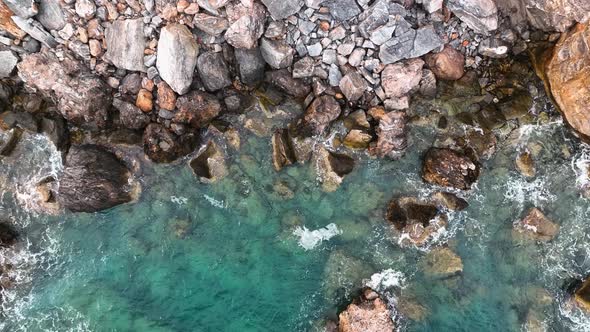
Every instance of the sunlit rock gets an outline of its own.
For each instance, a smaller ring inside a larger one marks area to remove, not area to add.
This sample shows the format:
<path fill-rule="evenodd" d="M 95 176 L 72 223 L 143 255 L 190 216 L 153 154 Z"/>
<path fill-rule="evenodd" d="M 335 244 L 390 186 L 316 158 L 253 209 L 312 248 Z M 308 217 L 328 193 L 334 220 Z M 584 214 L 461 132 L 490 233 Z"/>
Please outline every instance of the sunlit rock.
<path fill-rule="evenodd" d="M 386 303 L 377 293 L 370 289 L 365 289 L 362 295 L 347 307 L 344 311 L 339 314 L 339 332 L 390 332 L 394 330 L 395 326 L 392 320 Z"/>
<path fill-rule="evenodd" d="M 224 153 L 218 145 L 214 142 L 210 141 L 204 150 L 198 154 L 198 156 L 190 161 L 189 164 L 195 175 L 202 181 L 208 183 L 214 182 L 226 176 L 228 172 L 226 166 Z"/>
<path fill-rule="evenodd" d="M 548 219 L 538 208 L 532 208 L 523 219 L 517 220 L 514 224 L 514 234 L 518 236 L 519 235 L 527 239 L 531 239 L 545 242 L 553 239 L 559 233 L 559 225 Z"/>
<path fill-rule="evenodd" d="M 394 228 L 400 235 L 400 241 L 405 244 L 409 243 L 414 245 L 421 246 L 425 244 L 437 234 L 447 223 L 447 217 L 433 203 L 412 197 L 401 197 L 392 200 L 389 202 L 386 213 L 386 220 L 390 222 Z"/>
<path fill-rule="evenodd" d="M 430 277 L 439 278 L 448 278 L 462 273 L 463 269 L 463 264 L 461 258 L 448 247 L 437 247 L 439 248 L 432 249 L 424 258 L 421 263 L 424 273 Z"/>

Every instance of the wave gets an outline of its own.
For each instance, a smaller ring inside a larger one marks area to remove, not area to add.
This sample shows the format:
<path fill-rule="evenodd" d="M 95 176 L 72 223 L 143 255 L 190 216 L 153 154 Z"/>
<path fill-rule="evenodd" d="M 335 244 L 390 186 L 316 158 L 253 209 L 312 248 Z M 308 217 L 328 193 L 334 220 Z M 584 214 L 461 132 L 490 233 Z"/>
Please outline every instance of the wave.
<path fill-rule="evenodd" d="M 323 228 L 316 229 L 311 231 L 304 226 L 298 226 L 293 232 L 294 235 L 299 237 L 299 245 L 306 250 L 311 250 L 318 246 L 321 242 L 326 241 L 337 235 L 341 234 L 341 232 L 338 228 L 336 224 L 331 223 Z"/>

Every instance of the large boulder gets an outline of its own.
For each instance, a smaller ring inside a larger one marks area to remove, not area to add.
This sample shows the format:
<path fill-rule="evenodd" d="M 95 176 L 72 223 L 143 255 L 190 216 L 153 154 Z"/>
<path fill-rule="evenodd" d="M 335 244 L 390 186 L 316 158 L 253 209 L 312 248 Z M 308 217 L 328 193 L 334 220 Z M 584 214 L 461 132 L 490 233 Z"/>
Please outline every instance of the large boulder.
<path fill-rule="evenodd" d="M 205 92 L 197 91 L 193 91 L 188 94 L 180 97 L 176 101 L 176 107 L 178 110 L 172 119 L 173 122 L 190 125 L 195 128 L 204 128 L 212 120 L 220 114 L 221 110 L 221 105 L 215 96 Z"/>
<path fill-rule="evenodd" d="M 156 65 L 161 78 L 168 83 L 171 88 L 177 93 L 182 95 L 188 91 L 193 80 L 194 69 L 196 67 L 199 50 L 198 44 L 190 31 L 185 25 L 179 24 L 170 24 L 160 30 L 160 37 L 158 43 L 158 53 Z"/>
<path fill-rule="evenodd" d="M 355 161 L 352 157 L 342 154 L 330 151 L 321 146 L 316 152 L 315 157 L 315 161 L 319 179 L 322 184 L 322 189 L 327 192 L 332 192 L 338 189 L 344 178 L 348 174 L 353 170 Z"/>
<path fill-rule="evenodd" d="M 559 225 L 549 219 L 537 208 L 532 208 L 523 219 L 514 222 L 514 234 L 519 237 L 524 237 L 525 239 L 529 239 L 546 242 L 551 240 L 559 233 Z"/>
<path fill-rule="evenodd" d="M 192 159 L 189 164 L 194 173 L 202 182 L 211 183 L 216 181 L 226 176 L 228 171 L 227 170 L 223 151 L 216 142 L 210 141 L 202 151 L 198 154 L 196 158 Z"/>
<path fill-rule="evenodd" d="M 423 160 L 422 177 L 426 182 L 437 185 L 447 187 L 452 187 L 458 189 L 466 190 L 470 189 L 472 184 L 477 180 L 480 170 L 479 164 L 460 152 L 446 148 L 430 148 L 427 152 Z"/>
<path fill-rule="evenodd" d="M 144 34 L 144 26 L 142 18 L 137 19 L 119 20 L 112 23 L 105 31 L 106 43 L 107 50 L 105 56 L 106 59 L 113 63 L 116 67 L 134 71 L 141 71 L 145 72 L 146 68 L 144 64 L 144 51 L 146 44 Z"/>
<path fill-rule="evenodd" d="M 394 229 L 403 237 L 404 243 L 408 242 L 414 245 L 421 246 L 427 243 L 442 227 L 446 226 L 447 218 L 445 214 L 432 202 L 423 200 L 413 197 L 400 197 L 394 199 L 389 202 L 386 213 L 386 220 L 392 224 Z"/>
<path fill-rule="evenodd" d="M 131 201 L 135 193 L 134 188 L 130 183 L 130 171 L 114 154 L 97 145 L 84 145 L 71 147 L 65 162 L 63 173 L 59 181 L 59 188 L 57 194 L 57 198 L 61 205 L 72 212 L 94 212 L 110 208 L 117 205 Z"/>
<path fill-rule="evenodd" d="M 18 234 L 12 225 L 11 225 L 7 222 L 1 221 L 0 224 L 0 247 L 5 247 L 10 246 L 16 243 L 18 236 Z"/>
<path fill-rule="evenodd" d="M 377 293 L 370 289 L 365 289 L 362 295 L 347 307 L 344 311 L 339 314 L 338 332 L 389 332 L 394 331 L 395 327 L 386 303 Z"/>
<path fill-rule="evenodd" d="M 151 160 L 158 163 L 169 163 L 192 152 L 198 144 L 198 136 L 192 133 L 188 133 L 181 136 L 175 134 L 161 124 L 152 123 L 146 127 L 143 136 L 144 151 Z"/>
<path fill-rule="evenodd" d="M 289 134 L 288 129 L 277 129 L 272 137 L 272 155 L 273 165 L 276 171 L 280 171 L 284 167 L 295 163 L 297 160 L 292 144 L 291 138 Z"/>
<path fill-rule="evenodd" d="M 590 140 L 590 24 L 579 24 L 569 32 L 563 35 L 555 47 L 553 55 L 547 64 L 546 75 L 549 82 L 551 91 L 555 101 L 559 107 L 567 123 L 586 140 Z"/>
<path fill-rule="evenodd" d="M 458 17 L 477 33 L 486 34 L 498 28 L 498 9 L 494 0 L 449 0 L 447 3 L 448 8 Z"/>
<path fill-rule="evenodd" d="M 302 129 L 304 136 L 308 136 L 308 134 L 314 135 L 318 135 L 322 134 L 332 121 L 337 119 L 341 112 L 341 107 L 334 97 L 328 95 L 324 95 L 315 99 L 306 110 L 302 123 L 303 127 Z"/>
<path fill-rule="evenodd" d="M 586 0 L 506 0 L 497 2 L 498 7 L 509 17 L 513 25 L 518 26 L 522 26 L 528 23 L 534 27 L 546 31 L 554 31 L 565 32 L 577 22 L 586 23 L 590 18 L 590 3 Z"/>

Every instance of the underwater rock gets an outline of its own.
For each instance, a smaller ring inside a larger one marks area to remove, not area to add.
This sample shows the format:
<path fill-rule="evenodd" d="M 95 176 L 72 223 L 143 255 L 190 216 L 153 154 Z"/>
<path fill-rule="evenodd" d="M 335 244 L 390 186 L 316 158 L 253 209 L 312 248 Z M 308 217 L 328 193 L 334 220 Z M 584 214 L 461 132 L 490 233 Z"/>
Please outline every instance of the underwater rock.
<path fill-rule="evenodd" d="M 590 313 L 590 277 L 583 282 L 583 284 L 575 291 L 574 296 L 574 298 L 579 307 L 586 311 L 586 312 Z"/>
<path fill-rule="evenodd" d="M 401 197 L 392 200 L 389 202 L 386 213 L 386 220 L 393 224 L 394 228 L 401 233 L 404 239 L 415 245 L 419 246 L 423 245 L 443 227 L 447 224 L 447 216 L 439 210 L 433 203 L 425 201 L 412 197 Z"/>
<path fill-rule="evenodd" d="M 327 300 L 333 303 L 340 303 L 343 301 L 349 301 L 352 294 L 361 284 L 363 279 L 371 276 L 372 272 L 372 268 L 364 261 L 358 258 L 348 255 L 340 250 L 333 250 L 330 254 L 324 268 L 322 280 L 323 280 L 322 288 Z"/>
<path fill-rule="evenodd" d="M 394 331 L 395 327 L 386 303 L 376 292 L 370 289 L 365 289 L 360 297 L 354 300 L 344 311 L 339 314 L 339 332 L 389 332 Z"/>
<path fill-rule="evenodd" d="M 446 148 L 430 148 L 427 152 L 424 158 L 422 172 L 422 176 L 423 180 L 431 184 L 465 190 L 470 189 L 472 184 L 476 181 L 480 172 L 479 165 L 463 154 L 459 152 Z"/>
<path fill-rule="evenodd" d="M 414 321 L 423 321 L 427 317 L 429 313 L 427 308 L 418 302 L 416 299 L 405 296 L 402 295 L 398 300 L 396 305 L 396 309 L 400 312 L 403 317 L 408 318 Z"/>
<path fill-rule="evenodd" d="M 211 183 L 216 181 L 226 176 L 228 172 L 226 167 L 224 153 L 214 141 L 210 141 L 202 152 L 195 158 L 190 161 L 189 164 L 194 173 L 202 182 Z"/>
<path fill-rule="evenodd" d="M 332 192 L 336 190 L 342 182 L 345 175 L 349 174 L 353 170 L 355 162 L 353 158 L 343 154 L 340 154 L 329 151 L 322 146 L 316 151 L 315 161 L 317 166 L 318 176 L 322 185 L 322 189 L 327 192 Z"/>
<path fill-rule="evenodd" d="M 168 163 L 173 161 L 192 152 L 195 148 L 198 142 L 198 136 L 192 133 L 188 133 L 179 137 L 161 124 L 151 123 L 146 128 L 143 135 L 143 141 L 144 151 L 151 160 L 158 163 Z"/>
<path fill-rule="evenodd" d="M 18 236 L 18 234 L 14 228 L 7 222 L 1 220 L 0 225 L 0 247 L 7 247 L 15 244 L 17 240 Z"/>
<path fill-rule="evenodd" d="M 445 45 L 443 51 L 436 53 L 430 53 L 425 56 L 425 62 L 438 79 L 447 80 L 458 80 L 463 76 L 464 72 L 465 58 L 463 54 L 449 45 Z"/>
<path fill-rule="evenodd" d="M 442 279 L 452 277 L 459 274 L 463 271 L 463 266 L 461 258 L 448 247 L 437 247 L 428 253 L 421 262 L 424 273 L 431 277 Z"/>
<path fill-rule="evenodd" d="M 130 171 L 114 154 L 96 145 L 73 146 L 67 155 L 62 176 L 59 180 L 59 188 L 57 192 L 57 197 L 60 204 L 67 209 L 73 212 L 94 212 L 110 208 L 117 205 L 129 202 L 133 199 L 133 189 L 130 185 Z"/>
<path fill-rule="evenodd" d="M 559 233 L 559 225 L 549 219 L 537 208 L 532 208 L 522 220 L 514 221 L 514 232 L 513 234 L 522 236 L 526 239 L 531 239 L 545 242 L 553 239 Z"/>
<path fill-rule="evenodd" d="M 273 165 L 276 171 L 280 171 L 284 167 L 292 164 L 297 161 L 295 153 L 293 150 L 291 139 L 290 140 L 288 129 L 277 129 L 272 137 L 272 149 L 273 147 L 272 155 Z"/>
<path fill-rule="evenodd" d="M 179 111 L 173 117 L 172 121 L 177 123 L 188 124 L 195 128 L 203 128 L 221 113 L 221 105 L 216 97 L 208 93 L 196 90 L 178 98 L 176 101 L 176 107 Z"/>
<path fill-rule="evenodd" d="M 520 153 L 517 157 L 515 161 L 516 167 L 517 169 L 523 176 L 531 178 L 535 176 L 535 168 L 534 161 L 533 161 L 531 153 L 527 151 Z"/>
<path fill-rule="evenodd" d="M 468 202 L 463 199 L 452 193 L 448 192 L 437 192 L 432 195 L 432 199 L 436 202 L 439 207 L 442 207 L 452 211 L 459 211 L 463 210 L 468 207 Z"/>
<path fill-rule="evenodd" d="M 354 149 L 366 149 L 369 145 L 372 139 L 371 135 L 361 130 L 357 129 L 354 129 L 349 131 L 347 135 L 344 138 L 343 143 L 346 147 Z"/>
<path fill-rule="evenodd" d="M 324 95 L 315 99 L 306 110 L 302 122 L 303 129 L 302 129 L 304 136 L 321 135 L 330 124 L 333 121 L 337 119 L 341 112 L 341 107 L 334 97 L 328 95 Z"/>

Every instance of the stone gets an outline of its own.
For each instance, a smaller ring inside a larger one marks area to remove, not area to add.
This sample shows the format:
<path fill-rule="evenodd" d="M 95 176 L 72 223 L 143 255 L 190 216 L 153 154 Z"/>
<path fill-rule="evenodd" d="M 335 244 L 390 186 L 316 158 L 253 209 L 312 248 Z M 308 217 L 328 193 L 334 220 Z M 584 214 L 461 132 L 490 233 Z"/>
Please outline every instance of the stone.
<path fill-rule="evenodd" d="M 144 112 L 148 113 L 152 111 L 153 109 L 153 97 L 152 92 L 149 91 L 145 89 L 142 89 L 138 92 L 135 105 L 141 110 Z"/>
<path fill-rule="evenodd" d="M 223 57 L 222 53 L 214 52 L 207 52 L 202 54 L 198 57 L 197 64 L 198 73 L 202 83 L 208 91 L 217 91 L 232 84 L 227 67 L 227 65 Z"/>
<path fill-rule="evenodd" d="M 387 2 L 384 0 L 378 0 L 371 6 L 360 15 L 358 19 L 360 23 L 358 24 L 358 28 L 361 34 L 365 38 L 370 38 L 372 33 L 389 22 L 389 8 Z M 390 38 L 393 33 L 393 29 L 389 36 Z M 395 25 L 393 28 L 395 29 Z"/>
<path fill-rule="evenodd" d="M 11 19 L 16 25 L 20 29 L 28 34 L 33 38 L 37 40 L 46 46 L 50 48 L 54 48 L 57 46 L 57 42 L 53 36 L 48 32 L 44 28 L 40 23 L 32 19 L 24 19 L 14 15 Z"/>
<path fill-rule="evenodd" d="M 442 46 L 443 42 L 432 26 L 428 25 L 415 30 L 410 28 L 399 36 L 396 29 L 396 36 L 380 46 L 379 57 L 384 64 L 394 63 L 400 60 L 419 57 L 429 52 Z"/>
<path fill-rule="evenodd" d="M 94 57 L 98 57 L 102 54 L 102 50 L 101 43 L 97 40 L 93 39 L 89 41 L 89 46 L 90 54 Z"/>
<path fill-rule="evenodd" d="M 199 13 L 194 16 L 193 22 L 195 26 L 199 29 L 212 36 L 217 36 L 221 34 L 228 29 L 229 23 L 226 18 L 214 16 L 202 13 Z"/>
<path fill-rule="evenodd" d="M 235 59 L 241 82 L 247 85 L 253 86 L 260 82 L 264 79 L 264 74 L 266 63 L 261 53 L 259 48 L 253 48 L 251 49 L 235 49 L 234 52 Z"/>
<path fill-rule="evenodd" d="M 433 13 L 438 11 L 442 9 L 443 4 L 443 0 L 422 0 L 422 5 L 427 12 L 429 13 Z"/>
<path fill-rule="evenodd" d="M 419 85 L 422 77 L 422 69 L 425 61 L 419 59 L 413 59 L 403 62 L 387 65 L 381 73 L 381 81 L 386 96 L 398 98 L 403 96 Z"/>
<path fill-rule="evenodd" d="M 32 133 L 37 133 L 38 129 L 38 122 L 36 118 L 29 112 L 24 112 L 6 111 L 0 114 L 0 128 L 6 130 L 13 128 L 19 128 L 28 131 Z"/>
<path fill-rule="evenodd" d="M 67 151 L 70 144 L 68 127 L 66 122 L 63 117 L 57 115 L 47 116 L 43 117 L 40 122 L 40 130 L 54 145 L 59 151 Z"/>
<path fill-rule="evenodd" d="M 440 229 L 446 225 L 447 220 L 446 215 L 439 210 L 432 202 L 427 201 L 413 197 L 401 197 L 393 199 L 389 202 L 385 216 L 387 221 L 391 223 L 395 230 L 399 231 L 404 239 L 403 244 L 408 243 L 419 246 L 425 245 Z"/>
<path fill-rule="evenodd" d="M 181 95 L 188 91 L 192 83 L 194 70 L 196 66 L 199 49 L 198 45 L 192 34 L 185 25 L 177 24 L 170 24 L 161 29 L 158 44 L 158 55 L 156 64 L 160 77 L 176 92 Z"/>
<path fill-rule="evenodd" d="M 528 151 L 524 151 L 518 155 L 515 161 L 516 167 L 519 172 L 524 176 L 530 178 L 534 177 L 536 172 L 535 171 L 534 160 L 533 162 L 532 155 Z"/>
<path fill-rule="evenodd" d="M 333 121 L 337 119 L 341 112 L 341 107 L 334 97 L 328 95 L 324 95 L 315 99 L 308 107 L 305 112 L 303 119 L 303 128 L 304 136 L 321 135 L 330 124 Z"/>
<path fill-rule="evenodd" d="M 24 19 L 26 19 L 35 16 L 38 12 L 38 6 L 34 0 L 3 0 L 4 4 L 16 15 Z"/>
<path fill-rule="evenodd" d="M 320 42 L 310 45 L 307 46 L 308 55 L 314 57 L 321 55 L 323 48 L 321 44 Z"/>
<path fill-rule="evenodd" d="M 0 29 L 4 30 L 15 37 L 22 39 L 26 36 L 25 32 L 19 28 L 12 18 L 15 14 L 3 3 L 5 2 L 0 1 Z"/>
<path fill-rule="evenodd" d="M 0 135 L 0 156 L 10 156 L 19 142 L 23 132 L 23 130 L 19 128 L 12 128 L 8 130 L 2 130 L 2 133 Z"/>
<path fill-rule="evenodd" d="M 106 48 L 105 58 L 109 61 L 113 63 L 114 66 L 128 70 L 146 72 L 147 69 L 144 64 L 144 50 L 146 46 L 144 35 L 144 26 L 142 18 L 137 19 L 117 20 L 108 27 L 105 32 Z"/>
<path fill-rule="evenodd" d="M 221 105 L 215 96 L 201 91 L 191 91 L 191 92 L 178 98 L 176 102 L 176 107 L 178 111 L 174 116 L 172 120 L 176 123 L 187 124 L 195 128 L 204 128 L 216 117 L 221 113 Z"/>
<path fill-rule="evenodd" d="M 169 163 L 192 152 L 198 144 L 198 136 L 191 133 L 181 136 L 180 137 L 173 133 L 161 124 L 151 123 L 145 128 L 143 136 L 143 141 L 144 151 L 151 160 L 157 163 Z"/>
<path fill-rule="evenodd" d="M 368 87 L 368 85 L 364 78 L 356 71 L 352 71 L 341 79 L 339 86 L 342 92 L 348 100 L 348 101 L 353 102 L 358 101 L 363 95 Z"/>
<path fill-rule="evenodd" d="M 437 91 L 437 84 L 436 77 L 432 71 L 428 69 L 422 69 L 422 77 L 420 83 L 419 90 L 422 95 L 428 98 L 432 98 L 436 97 Z"/>
<path fill-rule="evenodd" d="M 119 118 L 122 124 L 126 127 L 130 129 L 142 129 L 146 127 L 150 122 L 150 117 L 148 116 L 141 110 L 136 106 L 132 104 L 117 98 L 113 99 L 113 105 L 119 112 Z"/>
<path fill-rule="evenodd" d="M 224 36 L 227 42 L 235 48 L 242 48 L 251 49 L 258 46 L 258 40 L 264 32 L 264 26 L 266 19 L 266 11 L 263 5 L 257 2 L 253 2 L 252 7 L 244 7 L 243 5 L 239 4 L 235 6 L 237 8 L 228 7 L 228 15 L 230 26 Z"/>
<path fill-rule="evenodd" d="M 391 159 L 399 159 L 405 153 L 407 146 L 407 131 L 406 126 L 407 120 L 405 112 L 401 111 L 392 111 L 382 115 L 378 118 L 379 124 L 376 130 L 377 140 L 376 144 L 370 148 L 370 153 L 381 158 L 387 157 Z"/>
<path fill-rule="evenodd" d="M 75 8 L 76 14 L 80 17 L 85 19 L 89 19 L 93 17 L 96 12 L 96 6 L 94 2 L 95 1 L 87 0 L 76 0 L 75 4 Z"/>
<path fill-rule="evenodd" d="M 338 331 L 341 332 L 390 332 L 395 330 L 395 326 L 390 315 L 386 302 L 382 300 L 379 296 L 370 296 L 364 295 L 347 306 L 345 310 L 339 314 Z M 371 294 L 376 292 L 368 289 L 363 294 Z"/>
<path fill-rule="evenodd" d="M 477 33 L 486 34 L 497 29 L 498 27 L 498 11 L 494 0 L 449 0 L 447 4 L 448 9 L 453 12 L 456 16 L 464 22 Z"/>
<path fill-rule="evenodd" d="M 347 21 L 360 14 L 361 12 L 360 8 L 355 0 L 327 0 L 322 3 L 322 5 L 328 8 L 333 18 L 337 21 Z"/>
<path fill-rule="evenodd" d="M 39 10 L 36 19 L 49 31 L 54 30 L 59 31 L 65 26 L 66 22 L 63 11 L 60 4 L 60 0 L 39 0 Z"/>
<path fill-rule="evenodd" d="M 348 174 L 353 170 L 355 161 L 352 157 L 342 154 L 329 151 L 322 146 L 317 150 L 314 159 L 319 180 L 322 184 L 322 189 L 326 192 L 332 192 L 338 189 L 344 178 Z"/>
<path fill-rule="evenodd" d="M 278 172 L 283 168 L 287 166 L 291 165 L 297 162 L 297 160 L 292 144 L 291 138 L 289 134 L 288 129 L 277 129 L 274 133 L 272 137 L 272 159 L 274 168 Z"/>
<path fill-rule="evenodd" d="M 590 24 L 585 25 L 579 24 L 570 31 L 562 36 L 556 45 L 552 55 L 546 66 L 546 76 L 548 80 L 551 92 L 557 105 L 568 125 L 582 137 L 585 141 L 590 142 L 590 49 Z"/>
<path fill-rule="evenodd" d="M 506 43 L 498 39 L 494 38 L 487 38 L 481 42 L 478 48 L 478 53 L 484 56 L 494 58 L 504 58 L 508 56 L 509 49 Z"/>
<path fill-rule="evenodd" d="M 462 259 L 448 247 L 438 247 L 433 249 L 426 255 L 421 263 L 424 273 L 430 277 L 441 279 L 452 277 L 462 273 L 463 269 Z"/>
<path fill-rule="evenodd" d="M 8 51 L 0 51 L 0 78 L 4 78 L 9 77 L 13 74 L 19 59 L 15 53 L 11 51 L 7 50 Z"/>
<path fill-rule="evenodd" d="M 64 118 L 75 125 L 91 129 L 106 128 L 112 99 L 111 88 L 97 77 L 88 72 L 86 66 L 69 56 L 62 61 L 50 52 L 42 52 L 25 56 L 18 65 L 19 77 L 28 85 L 42 92 L 56 97 L 58 110 Z"/>
<path fill-rule="evenodd" d="M 537 208 L 532 208 L 522 220 L 518 220 L 514 222 L 514 235 L 521 236 L 527 239 L 535 240 L 545 242 L 552 240 L 559 233 L 559 225 L 549 219 Z"/>
<path fill-rule="evenodd" d="M 57 199 L 60 205 L 73 212 L 94 212 L 103 210 L 132 201 L 135 197 L 134 187 L 131 183 L 131 175 L 129 169 L 112 153 L 96 145 L 83 145 L 71 147 L 64 163 L 63 172 L 59 180 L 59 188 L 57 192 Z"/>
<path fill-rule="evenodd" d="M 189 163 L 189 165 L 193 171 L 193 172 L 202 182 L 209 183 L 215 182 L 223 178 L 228 174 L 223 151 L 214 141 L 210 141 L 202 151 L 193 159 Z"/>
<path fill-rule="evenodd" d="M 166 82 L 163 81 L 157 84 L 157 90 L 158 106 L 163 109 L 171 111 L 175 109 L 176 105 L 176 94 Z"/>
<path fill-rule="evenodd" d="M 438 53 L 433 53 L 425 55 L 425 62 L 438 79 L 445 80 L 457 80 L 461 78 L 464 73 L 465 59 L 462 53 L 456 50 L 449 45 L 446 45 L 442 51 Z"/>
<path fill-rule="evenodd" d="M 287 18 L 287 17 L 297 13 L 302 8 L 303 4 L 303 0 L 294 0 L 290 1 L 276 0 L 262 0 L 262 2 L 266 7 L 274 20 L 281 20 Z"/>
<path fill-rule="evenodd" d="M 430 148 L 426 153 L 423 161 L 422 174 L 422 179 L 428 183 L 445 187 L 450 187 L 463 190 L 468 190 L 477 179 L 480 172 L 479 165 L 464 154 L 447 148 Z"/>
<path fill-rule="evenodd" d="M 362 130 L 358 129 L 353 129 L 348 132 L 343 141 L 344 146 L 354 149 L 366 149 L 369 145 L 372 140 L 372 136 Z"/>
<path fill-rule="evenodd" d="M 463 199 L 459 197 L 453 193 L 440 191 L 433 194 L 432 198 L 437 204 L 440 208 L 444 208 L 453 211 L 461 211 L 468 207 L 468 203 Z"/>
<path fill-rule="evenodd" d="M 266 73 L 265 77 L 265 81 L 278 88 L 284 92 L 288 94 L 297 98 L 305 98 L 311 91 L 310 86 L 301 79 L 293 78 L 292 74 L 286 69 L 282 69 L 280 70 L 270 71 Z"/>
<path fill-rule="evenodd" d="M 571 28 L 576 22 L 587 23 L 590 18 L 590 3 L 585 0 L 512 0 L 514 1 L 496 2 L 499 8 L 510 15 L 510 19 L 514 26 L 524 26 L 527 22 L 535 28 L 546 31 L 552 31 L 565 32 Z"/>
<path fill-rule="evenodd" d="M 587 312 L 590 313 L 590 278 L 589 278 L 584 281 L 580 287 L 578 287 L 574 294 L 574 299 L 578 306 Z"/>
<path fill-rule="evenodd" d="M 292 74 L 293 78 L 304 78 L 313 76 L 314 71 L 315 67 L 315 63 L 313 59 L 310 57 L 305 57 L 297 61 L 293 66 L 293 72 Z"/>
<path fill-rule="evenodd" d="M 293 55 L 294 51 L 286 42 L 282 40 L 278 41 L 262 38 L 260 47 L 262 56 L 267 63 L 272 67 L 276 69 L 280 69 L 290 67 L 293 61 Z"/>

